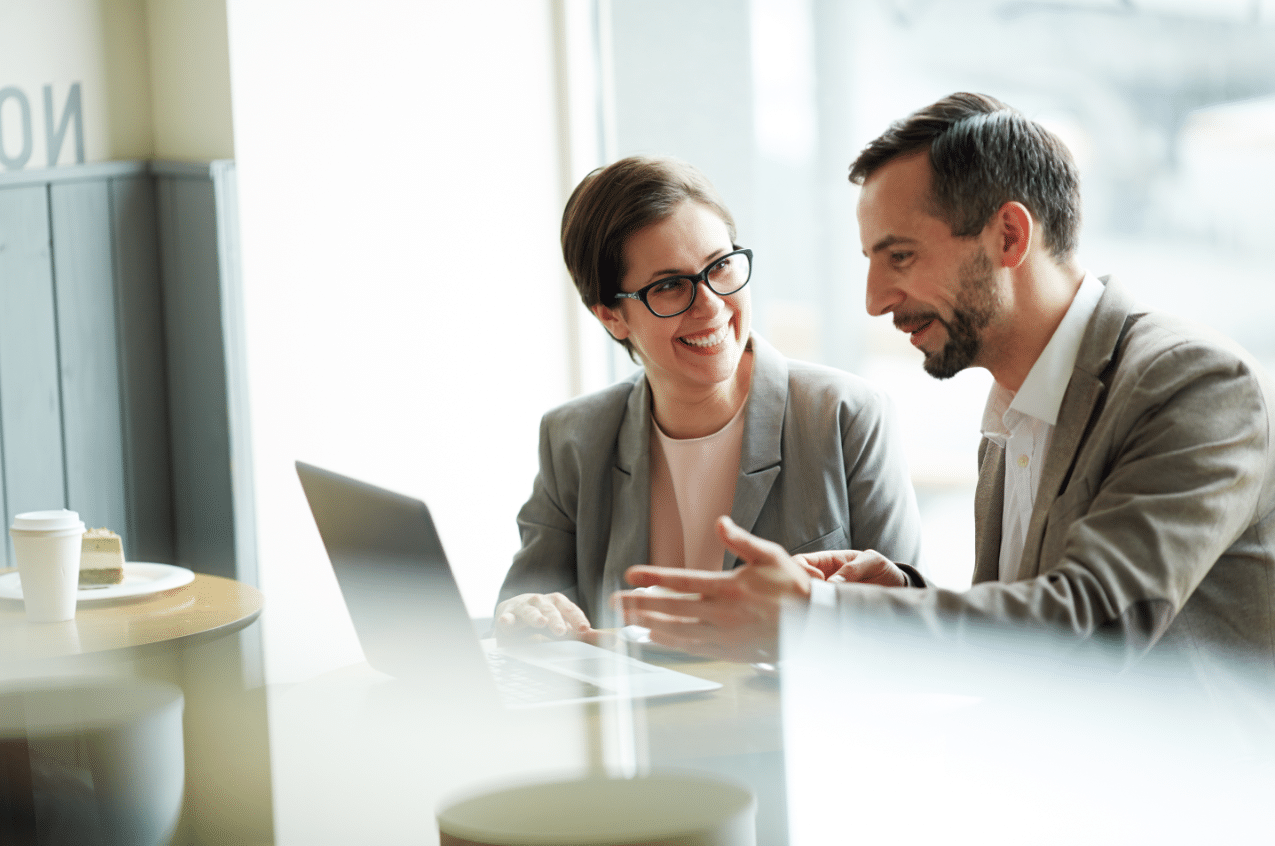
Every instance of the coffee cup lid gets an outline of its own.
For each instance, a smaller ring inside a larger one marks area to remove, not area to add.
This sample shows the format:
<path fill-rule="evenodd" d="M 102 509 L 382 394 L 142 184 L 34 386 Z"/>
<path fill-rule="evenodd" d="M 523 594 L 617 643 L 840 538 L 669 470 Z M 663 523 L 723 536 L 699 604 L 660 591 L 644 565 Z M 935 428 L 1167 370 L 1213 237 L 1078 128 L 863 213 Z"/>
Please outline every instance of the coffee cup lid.
<path fill-rule="evenodd" d="M 83 525 L 77 512 L 63 509 L 21 513 L 15 516 L 12 528 L 21 531 L 53 531 L 79 528 L 83 531 Z"/>

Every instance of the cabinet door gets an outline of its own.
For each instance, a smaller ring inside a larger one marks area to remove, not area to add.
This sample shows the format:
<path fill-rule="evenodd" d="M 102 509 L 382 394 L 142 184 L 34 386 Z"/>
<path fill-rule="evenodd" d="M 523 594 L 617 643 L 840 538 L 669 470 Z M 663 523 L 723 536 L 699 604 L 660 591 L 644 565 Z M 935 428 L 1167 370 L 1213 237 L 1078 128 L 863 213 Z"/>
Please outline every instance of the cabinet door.
<path fill-rule="evenodd" d="M 111 163 L 104 165 L 59 168 L 40 175 L 17 174 L 0 181 L 0 512 L 6 521 L 22 511 L 64 507 L 76 510 L 88 526 L 107 526 L 120 532 L 129 561 L 175 561 L 167 374 L 154 179 L 145 163 Z M 10 541 L 0 544 L 0 566 L 13 565 Z"/>
<path fill-rule="evenodd" d="M 175 563 L 168 391 L 154 179 L 149 173 L 116 177 L 109 182 L 120 368 L 120 400 L 123 424 L 124 494 L 126 505 L 125 546 L 130 561 Z"/>
<path fill-rule="evenodd" d="M 63 454 L 62 403 L 59 381 L 57 331 L 47 185 L 35 184 L 0 188 L 0 454 L 3 473 L 3 489 L 0 493 L 7 528 L 16 513 L 67 506 Z M 0 564 L 12 566 L 12 547 L 6 530 Z"/>
<path fill-rule="evenodd" d="M 113 267 L 108 180 L 93 180 L 52 184 L 50 190 L 53 256 L 56 278 L 55 291 L 66 481 L 68 507 L 78 512 L 88 527 L 110 527 L 128 538 L 125 515 L 125 479 L 120 394 L 118 328 Z"/>

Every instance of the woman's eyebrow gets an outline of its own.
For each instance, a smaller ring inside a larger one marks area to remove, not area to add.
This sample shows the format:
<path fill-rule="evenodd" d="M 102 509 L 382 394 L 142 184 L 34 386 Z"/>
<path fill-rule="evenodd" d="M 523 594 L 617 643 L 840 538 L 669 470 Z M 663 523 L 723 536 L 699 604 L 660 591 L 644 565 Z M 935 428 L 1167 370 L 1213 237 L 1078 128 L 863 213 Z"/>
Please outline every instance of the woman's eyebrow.
<path fill-rule="evenodd" d="M 679 269 L 665 269 L 653 272 L 648 278 L 648 282 L 672 276 L 682 276 L 695 275 Z M 712 263 L 718 258 L 732 251 L 719 248 L 712 253 L 704 261 L 702 269 Z"/>

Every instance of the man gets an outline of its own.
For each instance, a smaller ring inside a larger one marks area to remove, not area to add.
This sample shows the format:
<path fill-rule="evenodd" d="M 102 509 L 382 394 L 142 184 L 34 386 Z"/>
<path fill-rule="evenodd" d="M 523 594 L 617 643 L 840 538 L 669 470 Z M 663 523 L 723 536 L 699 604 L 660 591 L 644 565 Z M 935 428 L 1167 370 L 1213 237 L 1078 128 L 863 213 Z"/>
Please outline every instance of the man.
<path fill-rule="evenodd" d="M 988 368 L 995 380 L 985 411 L 976 504 L 975 585 L 963 593 L 924 586 L 918 573 L 872 552 L 847 551 L 794 557 L 722 519 L 719 528 L 727 548 L 747 564 L 724 574 L 632 567 L 629 583 L 700 595 L 678 597 L 638 591 L 620 595 L 629 621 L 649 627 L 656 643 L 732 660 L 763 660 L 775 654 L 781 605 L 804 602 L 810 615 L 850 623 L 867 615 L 919 622 L 927 633 L 953 638 L 972 629 L 1027 628 L 1086 643 L 1112 641 L 1127 653 L 1166 652 L 1206 661 L 1239 659 L 1269 677 L 1275 669 L 1275 439 L 1269 378 L 1237 347 L 1196 327 L 1135 306 L 1116 280 L 1088 275 L 1074 258 L 1081 205 L 1076 168 L 1063 144 L 1043 128 L 991 97 L 955 93 L 895 124 L 865 148 L 851 168 L 851 180 L 862 186 L 857 213 L 864 253 L 868 257 L 867 306 L 871 315 L 888 315 L 923 353 L 927 372 L 943 379 L 971 366 Z"/>

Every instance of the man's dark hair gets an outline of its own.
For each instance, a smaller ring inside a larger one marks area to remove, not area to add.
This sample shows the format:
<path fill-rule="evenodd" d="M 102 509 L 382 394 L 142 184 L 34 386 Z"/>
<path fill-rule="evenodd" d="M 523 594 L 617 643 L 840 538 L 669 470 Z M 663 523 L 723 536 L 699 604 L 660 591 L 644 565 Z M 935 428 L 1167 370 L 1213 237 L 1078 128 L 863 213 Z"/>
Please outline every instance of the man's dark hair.
<path fill-rule="evenodd" d="M 1043 230 L 1043 244 L 1057 261 L 1068 261 L 1076 251 L 1081 212 L 1078 171 L 1069 151 L 1058 137 L 990 95 L 954 93 L 894 123 L 864 148 L 850 168 L 850 181 L 860 186 L 878 169 L 896 158 L 928 149 L 932 177 L 931 214 L 948 224 L 954 237 L 976 236 L 1005 202 L 1023 202 Z"/>

